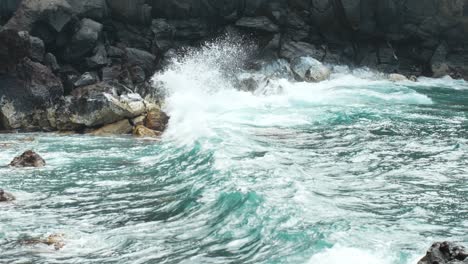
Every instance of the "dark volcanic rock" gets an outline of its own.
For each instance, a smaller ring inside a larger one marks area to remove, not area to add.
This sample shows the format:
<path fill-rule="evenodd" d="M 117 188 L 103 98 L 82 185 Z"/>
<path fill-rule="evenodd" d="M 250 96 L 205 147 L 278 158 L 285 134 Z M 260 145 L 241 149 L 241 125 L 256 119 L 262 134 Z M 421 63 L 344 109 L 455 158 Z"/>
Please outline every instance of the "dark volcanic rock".
<path fill-rule="evenodd" d="M 276 25 L 269 19 L 266 17 L 262 16 L 260 17 L 244 17 L 240 19 L 236 22 L 236 26 L 244 28 L 252 29 L 262 31 L 270 32 L 274 33 L 279 32 L 279 27 Z"/>
<path fill-rule="evenodd" d="M 81 20 L 79 27 L 77 31 L 73 36 L 70 43 L 67 47 L 64 54 L 64 58 L 66 61 L 73 62 L 76 60 L 80 59 L 94 50 L 103 28 L 102 24 L 99 23 L 90 19 L 86 19 Z"/>
<path fill-rule="evenodd" d="M 468 253 L 465 248 L 454 243 L 448 242 L 437 242 L 432 245 L 431 248 L 427 251 L 426 256 L 419 261 L 418 264 L 464 264 L 468 263 Z"/>
<path fill-rule="evenodd" d="M 12 162 L 8 165 L 15 167 L 42 167 L 46 165 L 46 163 L 44 159 L 38 154 L 32 151 L 33 150 L 28 150 L 21 155 L 14 158 Z"/>

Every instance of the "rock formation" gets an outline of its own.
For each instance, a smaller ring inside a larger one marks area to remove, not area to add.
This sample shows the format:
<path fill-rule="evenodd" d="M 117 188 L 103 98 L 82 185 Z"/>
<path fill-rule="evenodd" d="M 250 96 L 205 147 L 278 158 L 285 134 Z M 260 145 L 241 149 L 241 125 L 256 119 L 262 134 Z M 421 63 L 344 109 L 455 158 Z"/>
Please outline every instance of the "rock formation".
<path fill-rule="evenodd" d="M 77 130 L 98 127 L 126 119 L 130 119 L 150 110 L 141 108 L 146 103 L 159 103 L 159 92 L 148 82 L 155 70 L 160 69 L 176 50 L 186 46 L 196 45 L 226 32 L 240 32 L 258 43 L 260 51 L 256 59 L 268 61 L 284 61 L 299 66 L 300 57 L 310 57 L 324 64 L 346 64 L 352 66 L 367 66 L 391 74 L 441 77 L 447 75 L 457 78 L 468 78 L 468 0 L 254 0 L 250 1 L 180 0 L 174 1 L 146 0 L 4 0 L 0 2 L 0 112 L 0 130 Z M 292 67 L 297 69 L 292 76 L 301 80 L 318 81 L 326 79 L 328 74 L 325 67 L 318 67 L 319 73 L 311 71 L 312 67 Z M 87 94 L 87 90 L 96 91 Z"/>
<path fill-rule="evenodd" d="M 435 264 L 433 263 L 442 264 L 464 264 L 468 263 L 468 253 L 465 248 L 454 243 L 448 242 L 444 242 L 440 243 L 438 242 L 433 244 L 426 254 L 417 264 Z"/>
<path fill-rule="evenodd" d="M 42 167 L 46 165 L 46 163 L 44 159 L 38 154 L 32 151 L 33 150 L 28 150 L 21 155 L 14 158 L 12 162 L 8 165 L 15 167 Z"/>

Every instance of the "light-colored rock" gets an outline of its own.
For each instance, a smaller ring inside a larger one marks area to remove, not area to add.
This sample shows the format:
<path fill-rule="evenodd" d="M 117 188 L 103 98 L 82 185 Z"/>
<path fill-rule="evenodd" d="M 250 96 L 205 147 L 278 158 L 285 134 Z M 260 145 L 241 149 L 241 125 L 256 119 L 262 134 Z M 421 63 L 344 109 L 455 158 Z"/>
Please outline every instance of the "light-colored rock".
<path fill-rule="evenodd" d="M 133 135 L 137 137 L 157 137 L 161 135 L 161 132 L 156 131 L 148 128 L 142 125 L 138 125 L 134 127 L 133 131 Z"/>
<path fill-rule="evenodd" d="M 90 134 L 98 136 L 113 135 L 131 134 L 133 128 L 129 121 L 126 119 L 112 124 L 106 125 L 90 133 Z"/>
<path fill-rule="evenodd" d="M 393 82 L 397 82 L 408 81 L 408 78 L 405 76 L 400 74 L 394 73 L 388 75 L 388 79 Z"/>
<path fill-rule="evenodd" d="M 293 60 L 291 64 L 291 68 L 295 74 L 297 80 L 301 81 L 314 82 L 318 82 L 326 80 L 330 77 L 331 73 L 330 69 L 325 66 L 319 61 L 311 57 L 300 57 Z"/>

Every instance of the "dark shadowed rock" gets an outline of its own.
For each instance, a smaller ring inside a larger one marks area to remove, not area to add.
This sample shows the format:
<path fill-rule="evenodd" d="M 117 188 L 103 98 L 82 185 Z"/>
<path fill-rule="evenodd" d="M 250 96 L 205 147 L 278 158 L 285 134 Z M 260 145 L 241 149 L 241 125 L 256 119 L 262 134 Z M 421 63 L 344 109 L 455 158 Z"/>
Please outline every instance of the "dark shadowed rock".
<path fill-rule="evenodd" d="M 15 167 L 42 167 L 46 165 L 46 163 L 44 159 L 38 154 L 31 150 L 28 150 L 21 155 L 14 158 L 12 162 L 8 165 Z"/>
<path fill-rule="evenodd" d="M 150 75 L 151 74 L 152 74 L 156 66 L 155 64 L 156 62 L 156 57 L 152 54 L 148 52 L 142 50 L 131 48 L 127 48 L 126 51 L 126 56 L 129 66 L 138 66 L 142 67 L 146 74 Z"/>
<path fill-rule="evenodd" d="M 464 247 L 450 242 L 438 242 L 433 244 L 429 250 L 427 251 L 426 256 L 421 259 L 418 263 L 419 264 L 464 264 L 468 263 L 468 253 Z"/>
<path fill-rule="evenodd" d="M 8 192 L 6 192 L 2 189 L 0 189 L 0 202 L 8 202 L 16 200 L 15 196 L 12 194 Z"/>
<path fill-rule="evenodd" d="M 93 51 L 101 34 L 103 27 L 100 23 L 86 18 L 81 20 L 79 27 L 77 31 L 73 36 L 70 43 L 67 47 L 64 54 L 64 59 L 70 62 L 74 62 L 76 60 L 81 59 Z"/>
<path fill-rule="evenodd" d="M 74 83 L 74 86 L 77 87 L 85 86 L 97 83 L 99 80 L 98 76 L 94 73 L 86 72 L 80 76 Z"/>
<path fill-rule="evenodd" d="M 147 24 L 151 23 L 151 14 L 152 8 L 150 5 L 146 4 L 146 0 L 111 0 L 107 1 L 110 8 L 114 17 L 121 19 L 124 21 L 129 21 L 135 23 L 143 24 Z"/>
<path fill-rule="evenodd" d="M 314 58 L 318 60 L 323 60 L 323 59 L 325 55 L 325 51 L 321 49 L 316 48 L 314 45 L 304 42 L 299 42 L 289 41 L 291 42 L 284 43 L 281 48 L 280 55 L 283 58 L 285 58 L 291 61 L 299 57 L 308 56 Z"/>
<path fill-rule="evenodd" d="M 45 65 L 54 72 L 60 70 L 60 67 L 55 56 L 51 53 L 46 53 L 44 56 L 44 65 Z"/>
<path fill-rule="evenodd" d="M 268 18 L 263 16 L 259 16 L 261 17 L 244 17 L 240 19 L 236 22 L 236 26 L 243 28 L 253 29 L 254 30 L 270 32 L 275 33 L 279 31 L 279 27 L 275 24 Z"/>
<path fill-rule="evenodd" d="M 31 59 L 36 60 L 34 61 L 42 62 L 44 58 L 45 48 L 44 42 L 39 38 L 35 37 L 30 37 L 30 55 Z"/>

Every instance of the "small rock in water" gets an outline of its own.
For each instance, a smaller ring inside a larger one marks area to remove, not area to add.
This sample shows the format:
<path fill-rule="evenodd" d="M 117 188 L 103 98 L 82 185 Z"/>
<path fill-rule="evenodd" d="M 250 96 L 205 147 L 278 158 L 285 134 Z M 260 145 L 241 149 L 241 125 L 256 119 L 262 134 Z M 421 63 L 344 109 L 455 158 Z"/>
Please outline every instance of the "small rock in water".
<path fill-rule="evenodd" d="M 427 251 L 426 256 L 419 261 L 418 264 L 435 264 L 433 263 L 442 264 L 466 264 L 468 260 L 468 253 L 464 247 L 455 244 L 450 242 L 437 242 L 432 245 L 431 248 Z"/>
<path fill-rule="evenodd" d="M 15 196 L 14 196 L 10 193 L 6 192 L 2 189 L 0 189 L 0 202 L 7 202 L 16 200 Z"/>
<path fill-rule="evenodd" d="M 139 137 L 156 137 L 161 135 L 161 133 L 157 131 L 150 129 L 142 125 L 137 125 L 133 130 L 133 135 Z"/>
<path fill-rule="evenodd" d="M 28 150 L 21 155 L 14 158 L 14 160 L 8 165 L 15 167 L 42 167 L 46 165 L 46 163 L 44 159 L 39 155 L 31 150 Z"/>
<path fill-rule="evenodd" d="M 59 250 L 65 246 L 64 238 L 64 234 L 52 234 L 45 238 L 29 239 L 21 241 L 22 244 L 29 245 L 44 244 L 50 246 L 54 246 L 54 250 Z"/>

